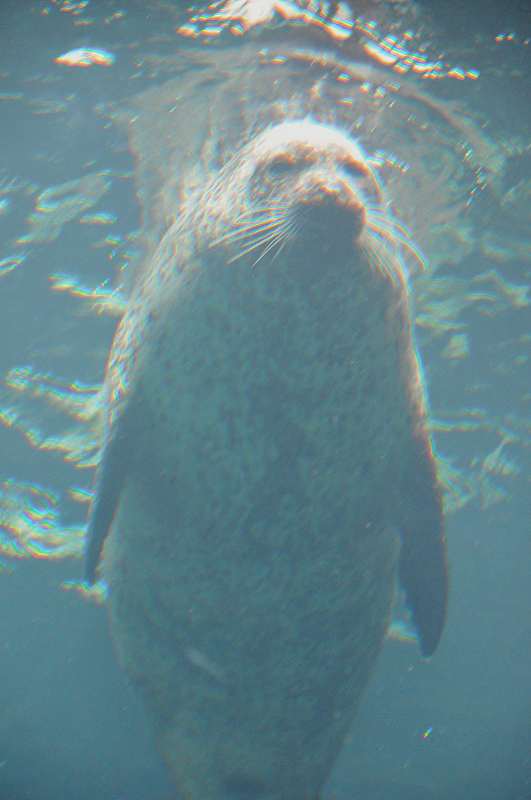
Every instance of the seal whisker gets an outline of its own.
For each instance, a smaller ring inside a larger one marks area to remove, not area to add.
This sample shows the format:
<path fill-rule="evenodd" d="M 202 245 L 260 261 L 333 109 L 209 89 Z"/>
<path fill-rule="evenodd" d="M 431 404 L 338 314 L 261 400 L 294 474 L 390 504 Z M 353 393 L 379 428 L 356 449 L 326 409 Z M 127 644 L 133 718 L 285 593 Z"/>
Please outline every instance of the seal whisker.
<path fill-rule="evenodd" d="M 261 226 L 257 225 L 241 231 L 236 235 L 231 236 L 230 241 L 236 242 L 248 240 L 257 244 L 267 241 L 278 232 L 278 223 L 274 225 L 272 224 Z M 220 240 L 222 242 L 227 241 L 228 237 Z"/>
<path fill-rule="evenodd" d="M 389 232 L 394 232 L 397 234 L 409 238 L 409 234 L 404 226 L 390 216 L 387 210 L 376 204 L 366 204 L 365 206 L 368 217 L 372 220 L 381 222 Z"/>
<path fill-rule="evenodd" d="M 226 262 L 229 264 L 233 262 L 259 247 L 262 245 L 268 245 L 259 258 L 261 258 L 277 243 L 279 239 L 283 238 L 284 228 L 279 228 L 278 224 L 270 230 L 266 235 L 258 236 L 251 239 L 247 246 Z M 233 240 L 238 242 L 238 239 L 244 239 L 248 236 L 252 236 L 252 234 L 248 234 L 237 237 Z"/>
<path fill-rule="evenodd" d="M 261 207 L 242 214 L 237 221 L 239 224 L 237 228 L 216 239 L 212 244 L 217 244 L 236 241 L 250 237 L 257 233 L 263 233 L 269 230 L 275 231 L 279 226 L 285 223 L 289 216 L 287 207 L 281 205 L 270 207 Z M 247 218 L 251 220 L 243 225 L 240 224 Z"/>
<path fill-rule="evenodd" d="M 265 229 L 278 227 L 278 225 L 283 223 L 287 219 L 287 215 L 278 215 L 272 219 L 268 219 L 267 217 L 263 216 L 241 227 L 227 236 L 236 239 L 248 235 L 248 232 L 264 230 Z"/>
<path fill-rule="evenodd" d="M 366 209 L 368 218 L 372 220 L 375 225 L 377 224 L 390 233 L 406 237 L 409 236 L 405 228 L 395 220 L 390 217 L 386 211 L 380 208 L 373 208 L 369 207 Z"/>
<path fill-rule="evenodd" d="M 246 230 L 233 231 L 226 235 L 220 237 L 212 242 L 211 246 L 225 245 L 226 243 L 235 244 L 247 241 L 247 245 L 232 259 L 227 263 L 232 263 L 232 261 L 268 241 L 277 234 L 277 226 L 269 225 L 269 230 L 262 228 L 256 227 L 252 229 Z"/>
<path fill-rule="evenodd" d="M 237 224 L 240 230 L 244 230 L 257 227 L 269 226 L 278 224 L 289 216 L 290 212 L 290 206 L 286 203 L 276 203 L 278 204 L 264 205 L 250 210 L 240 215 L 237 220 Z M 242 223 L 249 219 L 249 222 L 242 226 Z"/>
<path fill-rule="evenodd" d="M 373 232 L 383 240 L 390 239 L 395 245 L 404 247 L 407 251 L 413 255 L 422 270 L 426 268 L 426 262 L 422 253 L 419 249 L 412 241 L 406 229 L 397 222 L 389 217 L 382 209 L 367 207 L 367 229 Z"/>
<path fill-rule="evenodd" d="M 281 243 L 279 248 L 272 258 L 272 262 L 275 260 L 283 249 L 285 245 L 295 234 L 296 227 L 291 220 L 288 225 L 283 225 L 279 228 L 269 244 L 252 266 L 254 267 L 279 241 Z"/>
<path fill-rule="evenodd" d="M 390 247 L 389 240 L 377 232 L 367 227 L 365 231 L 365 236 L 366 242 L 362 244 L 362 249 L 366 256 L 373 271 L 378 271 L 389 278 L 396 287 L 398 277 L 406 283 L 406 274 L 404 266 L 396 249 Z"/>
<path fill-rule="evenodd" d="M 234 237 L 233 241 L 236 241 L 256 237 L 252 240 L 260 242 L 261 240 L 265 241 L 273 235 L 275 235 L 282 226 L 286 223 L 287 219 L 283 219 L 261 224 L 258 223 L 241 231 L 239 236 Z"/>
<path fill-rule="evenodd" d="M 286 240 L 290 238 L 292 231 L 292 212 L 288 205 L 284 203 L 274 205 L 262 206 L 239 216 L 238 223 L 248 219 L 247 223 L 219 238 L 213 244 L 230 242 L 231 244 L 242 243 L 242 249 L 235 255 L 227 261 L 228 265 L 259 247 L 266 246 L 255 263 L 262 259 L 273 247 L 280 243 L 281 245 L 274 258 L 280 253 Z"/>

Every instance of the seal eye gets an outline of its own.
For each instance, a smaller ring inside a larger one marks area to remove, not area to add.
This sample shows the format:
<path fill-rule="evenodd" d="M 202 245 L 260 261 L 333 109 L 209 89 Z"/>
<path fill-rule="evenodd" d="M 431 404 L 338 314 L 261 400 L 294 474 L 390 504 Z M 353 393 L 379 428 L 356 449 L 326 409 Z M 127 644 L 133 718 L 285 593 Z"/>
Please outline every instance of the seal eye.
<path fill-rule="evenodd" d="M 356 179 L 363 178 L 367 178 L 367 172 L 365 168 L 358 163 L 354 161 L 346 161 L 343 165 L 344 171 L 351 177 Z"/>
<path fill-rule="evenodd" d="M 268 176 L 273 179 L 278 179 L 286 176 L 296 171 L 298 167 L 297 163 L 290 160 L 286 157 L 278 157 L 272 161 L 267 170 Z"/>

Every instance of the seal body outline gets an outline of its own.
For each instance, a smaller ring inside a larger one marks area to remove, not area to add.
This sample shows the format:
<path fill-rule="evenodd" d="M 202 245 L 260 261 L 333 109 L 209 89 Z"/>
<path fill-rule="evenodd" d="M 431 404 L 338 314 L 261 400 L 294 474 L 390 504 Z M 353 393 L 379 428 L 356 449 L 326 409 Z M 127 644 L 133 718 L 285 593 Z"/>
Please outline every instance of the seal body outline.
<path fill-rule="evenodd" d="M 387 632 L 398 572 L 426 655 L 433 653 L 443 626 L 447 594 L 441 504 L 431 452 L 423 388 L 412 337 L 407 283 L 392 236 L 382 237 L 383 204 L 376 179 L 357 144 L 329 126 L 296 119 L 274 127 L 249 140 L 199 193 L 189 199 L 138 281 L 111 353 L 106 381 L 108 431 L 89 522 L 86 577 L 92 581 L 103 541 L 112 524 L 104 559 L 111 614 L 120 657 L 140 689 L 153 720 L 160 749 L 176 783 L 187 796 L 217 799 L 248 795 L 314 800 L 328 775 Z"/>

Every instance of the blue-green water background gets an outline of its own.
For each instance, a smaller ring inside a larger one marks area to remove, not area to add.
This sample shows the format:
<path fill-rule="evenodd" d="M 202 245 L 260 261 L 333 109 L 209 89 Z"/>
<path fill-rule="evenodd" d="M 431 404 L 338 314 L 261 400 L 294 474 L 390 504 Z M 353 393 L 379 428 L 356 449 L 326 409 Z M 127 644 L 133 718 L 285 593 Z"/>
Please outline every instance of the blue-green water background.
<path fill-rule="evenodd" d="M 475 500 L 447 521 L 452 590 L 447 629 L 432 662 L 422 662 L 414 646 L 388 641 L 346 746 L 324 792 L 325 800 L 530 800 L 531 791 L 531 509 L 528 452 L 521 477 L 510 487 L 511 499 L 482 510 Z M 0 800 L 165 800 L 173 794 L 154 749 L 138 703 L 116 663 L 104 609 L 57 588 L 60 581 L 81 576 L 81 562 L 17 561 L 15 571 L 0 574 Z M 7 174 L 47 188 L 101 169 L 132 173 L 133 162 L 120 136 L 93 107 L 133 94 L 130 76 L 136 73 L 139 93 L 152 83 L 147 70 L 135 67 L 138 54 L 169 55 L 176 49 L 175 25 L 183 16 L 158 3 L 90 1 L 85 13 L 95 21 L 85 29 L 59 3 L 0 1 L 0 91 L 22 95 L 19 99 L 0 101 L 0 166 Z M 27 259 L 0 282 L 0 373 L 25 365 L 91 384 L 101 382 L 105 351 L 111 343 L 115 322 L 110 318 L 76 315 L 79 306 L 63 293 L 50 292 L 48 275 L 68 271 L 92 286 L 113 276 L 109 248 L 94 249 L 95 229 L 67 225 L 54 243 L 33 247 Z M 498 129 L 531 141 L 531 48 L 521 44 L 531 33 L 529 3 L 467 3 L 465 8 L 456 2 L 431 7 L 441 44 L 469 66 L 485 67 L 481 81 L 458 88 L 465 103 L 485 113 Z M 472 353 L 461 367 L 430 366 L 430 352 L 423 353 L 433 406 L 459 406 L 461 384 L 490 380 L 492 412 L 529 413 L 529 374 L 526 368 L 500 376 L 493 368 L 531 327 L 528 307 L 492 317 L 469 313 Z M 64 491 L 70 485 L 90 485 L 90 473 L 75 475 L 59 458 L 31 449 L 18 431 L 1 427 L 0 434 L 1 475 Z M 124 235 L 140 226 L 132 179 L 119 178 L 94 209 L 118 214 L 113 231 Z M 53 63 L 56 56 L 78 46 L 106 47 L 118 56 L 114 67 L 68 68 Z M 9 241 L 27 230 L 25 222 L 34 205 L 20 193 L 0 220 L 1 241 Z M 501 270 L 506 278 L 520 284 L 529 281 L 529 265 L 514 260 Z M 43 115 L 31 101 L 61 103 L 62 110 Z M 80 520 L 80 507 L 65 505 L 66 523 Z M 496 44 L 494 38 L 499 32 L 516 33 L 515 41 Z M 524 158 L 513 166 L 518 177 L 531 169 Z M 472 261 L 466 266 L 472 274 L 481 270 Z"/>

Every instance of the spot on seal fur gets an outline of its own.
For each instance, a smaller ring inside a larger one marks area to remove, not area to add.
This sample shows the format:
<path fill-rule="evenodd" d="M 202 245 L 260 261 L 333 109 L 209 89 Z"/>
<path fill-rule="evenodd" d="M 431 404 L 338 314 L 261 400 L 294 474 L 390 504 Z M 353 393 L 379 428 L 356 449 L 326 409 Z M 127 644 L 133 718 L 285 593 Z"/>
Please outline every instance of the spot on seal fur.
<path fill-rule="evenodd" d="M 86 548 L 86 578 L 92 583 L 105 541 L 103 567 L 117 649 L 151 716 L 158 745 L 177 788 L 191 800 L 315 800 L 333 766 L 387 634 L 399 579 L 425 656 L 433 654 L 444 624 L 447 590 L 441 502 L 431 450 L 424 391 L 412 334 L 407 281 L 376 176 L 359 145 L 335 127 L 293 118 L 249 136 L 219 170 L 182 201 L 180 212 L 138 278 L 111 351 L 105 385 L 108 434 L 98 469 Z"/>

